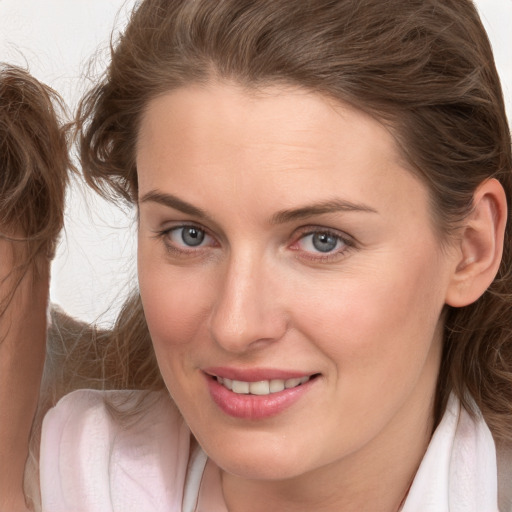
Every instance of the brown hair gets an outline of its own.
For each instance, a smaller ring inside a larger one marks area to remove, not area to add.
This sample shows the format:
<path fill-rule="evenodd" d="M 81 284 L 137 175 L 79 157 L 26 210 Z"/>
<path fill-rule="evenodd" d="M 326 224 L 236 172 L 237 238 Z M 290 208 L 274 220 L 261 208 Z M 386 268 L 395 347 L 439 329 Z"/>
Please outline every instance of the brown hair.
<path fill-rule="evenodd" d="M 353 105 L 385 123 L 395 137 L 411 169 L 425 182 L 431 193 L 432 211 L 441 234 L 447 235 L 471 210 L 473 192 L 484 179 L 496 177 L 507 191 L 509 206 L 512 192 L 512 164 L 510 135 L 499 81 L 489 41 L 471 0 L 369 0 L 216 0 L 144 0 L 134 12 L 125 32 L 113 46 L 111 63 L 102 81 L 84 99 L 78 112 L 82 163 L 87 182 L 107 197 L 137 202 L 136 140 L 141 117 L 149 100 L 176 87 L 222 78 L 250 88 L 276 84 L 297 85 Z M 452 389 L 470 410 L 466 390 L 473 396 L 496 438 L 512 440 L 512 272 L 511 234 L 512 224 L 509 218 L 506 232 L 505 251 L 499 273 L 489 289 L 476 303 L 461 309 L 447 308 L 444 354 L 439 380 L 436 409 L 438 417 Z M 118 351 L 128 350 L 132 341 L 128 338 Z"/>
<path fill-rule="evenodd" d="M 63 225 L 64 197 L 70 168 L 66 132 L 61 126 L 60 116 L 63 112 L 63 105 L 57 93 L 47 86 L 39 82 L 23 69 L 0 63 L 0 238 L 11 241 L 17 267 L 1 282 L 0 287 L 8 277 L 14 285 L 7 293 L 3 290 L 0 306 L 0 315 L 4 312 L 16 288 L 28 269 L 38 270 L 33 264 L 36 256 L 42 254 L 50 258 L 53 254 L 57 237 Z"/>

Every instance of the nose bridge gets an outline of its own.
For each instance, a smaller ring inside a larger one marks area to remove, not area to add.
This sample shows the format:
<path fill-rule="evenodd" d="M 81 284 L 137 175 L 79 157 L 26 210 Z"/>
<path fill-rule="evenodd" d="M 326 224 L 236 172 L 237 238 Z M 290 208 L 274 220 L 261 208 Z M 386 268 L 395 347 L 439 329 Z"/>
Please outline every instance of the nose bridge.
<path fill-rule="evenodd" d="M 246 248 L 245 250 L 232 251 L 226 263 L 224 272 L 218 277 L 221 281 L 218 288 L 219 292 L 215 298 L 211 314 L 210 330 L 213 337 L 224 349 L 235 352 L 242 352 L 254 345 L 275 340 L 282 336 L 285 329 L 285 320 L 283 314 L 274 302 L 273 283 L 269 279 L 268 265 L 263 253 Z"/>

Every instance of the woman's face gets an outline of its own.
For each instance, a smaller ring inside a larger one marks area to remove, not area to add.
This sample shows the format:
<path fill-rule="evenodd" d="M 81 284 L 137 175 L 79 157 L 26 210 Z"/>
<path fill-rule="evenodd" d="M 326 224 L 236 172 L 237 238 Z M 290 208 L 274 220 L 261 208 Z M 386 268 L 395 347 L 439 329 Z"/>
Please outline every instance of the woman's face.
<path fill-rule="evenodd" d="M 249 478 L 282 479 L 347 461 L 381 456 L 419 436 L 423 444 L 430 434 L 432 405 L 441 352 L 441 314 L 454 266 L 454 256 L 438 239 L 431 221 L 427 188 L 405 169 L 390 133 L 374 119 L 350 107 L 298 89 L 269 88 L 256 92 L 225 84 L 181 88 L 151 101 L 142 120 L 137 150 L 140 218 L 138 263 L 141 296 L 159 364 L 168 389 L 204 450 L 226 471 Z"/>

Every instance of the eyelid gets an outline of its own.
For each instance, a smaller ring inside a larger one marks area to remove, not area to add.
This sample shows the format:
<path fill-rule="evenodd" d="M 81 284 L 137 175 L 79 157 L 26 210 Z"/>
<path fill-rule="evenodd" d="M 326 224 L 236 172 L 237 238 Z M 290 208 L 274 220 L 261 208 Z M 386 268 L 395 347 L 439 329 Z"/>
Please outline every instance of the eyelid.
<path fill-rule="evenodd" d="M 195 222 L 190 222 L 183 221 L 168 225 L 164 228 L 153 231 L 155 232 L 153 237 L 160 240 L 168 251 L 176 255 L 191 256 L 189 255 L 198 254 L 203 250 L 209 247 L 214 247 L 219 245 L 219 244 L 215 236 L 206 228 L 200 224 Z M 206 237 L 208 237 L 216 243 L 212 244 L 200 245 L 196 247 L 183 245 L 178 246 L 175 244 L 170 242 L 170 235 L 173 231 L 188 228 L 194 228 L 204 232 Z"/>
<path fill-rule="evenodd" d="M 293 237 L 294 241 L 296 241 L 303 237 L 313 234 L 322 233 L 329 234 L 338 237 L 346 243 L 352 245 L 356 245 L 356 241 L 355 238 L 344 231 L 337 229 L 325 226 L 319 225 L 306 225 L 299 228 L 294 231 Z"/>
<path fill-rule="evenodd" d="M 353 237 L 342 231 L 324 226 L 311 225 L 309 226 L 304 226 L 295 231 L 292 244 L 288 247 L 298 253 L 302 253 L 302 256 L 297 256 L 307 259 L 320 262 L 325 261 L 330 261 L 342 259 L 348 251 L 354 249 L 357 245 L 356 241 Z M 306 237 L 316 234 L 327 234 L 337 237 L 345 246 L 341 249 L 335 250 L 332 252 L 323 253 L 319 251 L 315 252 L 306 251 L 299 248 L 293 248 L 296 244 Z"/>
<path fill-rule="evenodd" d="M 186 220 L 179 220 L 163 223 L 162 222 L 162 227 L 152 230 L 156 237 L 175 230 L 182 228 L 194 228 L 200 230 L 204 232 L 212 238 L 217 239 L 217 235 L 213 233 L 210 229 L 206 227 L 199 222 Z"/>
<path fill-rule="evenodd" d="M 350 235 L 343 231 L 329 227 L 317 225 L 306 225 L 295 230 L 291 237 L 292 241 L 287 247 L 297 253 L 297 257 L 303 259 L 308 259 L 314 262 L 325 262 L 342 259 L 349 251 L 357 247 L 357 241 Z M 166 249 L 170 252 L 176 255 L 188 256 L 199 255 L 204 251 L 210 248 L 220 246 L 217 236 L 200 223 L 192 221 L 176 221 L 176 222 L 168 224 L 163 228 L 154 231 L 154 238 L 160 239 Z M 304 250 L 297 246 L 298 242 L 305 237 L 320 233 L 334 236 L 342 242 L 343 247 L 339 249 L 324 253 L 320 251 L 316 252 Z M 196 246 L 177 245 L 169 241 L 169 233 L 175 230 L 189 228 L 191 227 L 203 231 L 206 236 L 210 237 L 214 243 Z"/>

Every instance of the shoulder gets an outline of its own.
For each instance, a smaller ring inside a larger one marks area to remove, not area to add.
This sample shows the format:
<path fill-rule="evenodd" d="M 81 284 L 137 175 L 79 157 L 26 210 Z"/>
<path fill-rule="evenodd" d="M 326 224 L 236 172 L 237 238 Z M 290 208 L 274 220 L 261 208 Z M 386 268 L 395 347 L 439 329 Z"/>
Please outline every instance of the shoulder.
<path fill-rule="evenodd" d="M 135 510 L 141 511 L 180 510 L 185 475 L 188 461 L 190 433 L 167 393 L 152 393 L 128 391 L 106 391 L 80 390 L 65 396 L 45 417 L 42 432 L 40 462 L 41 494 L 43 510 L 54 512 L 71 510 L 93 512 Z"/>

